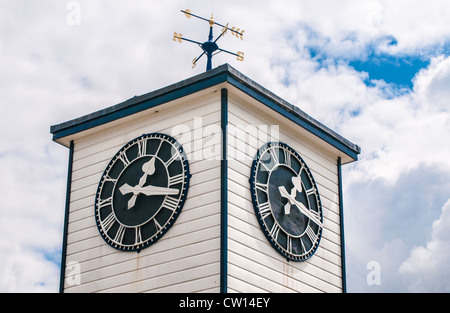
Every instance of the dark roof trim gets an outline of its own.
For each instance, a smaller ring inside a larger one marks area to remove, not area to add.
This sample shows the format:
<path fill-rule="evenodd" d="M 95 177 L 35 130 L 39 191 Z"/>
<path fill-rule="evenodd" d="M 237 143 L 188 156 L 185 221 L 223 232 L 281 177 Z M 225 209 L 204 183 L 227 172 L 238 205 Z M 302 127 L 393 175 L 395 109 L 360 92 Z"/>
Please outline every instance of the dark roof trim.
<path fill-rule="evenodd" d="M 316 120 L 311 117 L 297 107 L 287 102 L 255 82 L 251 80 L 233 68 L 229 71 L 234 73 L 228 77 L 228 82 L 232 85 L 261 102 L 292 121 L 306 129 L 310 132 L 332 145 L 352 158 L 352 159 L 357 160 L 361 151 L 360 147 L 352 143 Z"/>
<path fill-rule="evenodd" d="M 197 92 L 210 87 L 226 82 L 266 105 L 335 147 L 356 161 L 360 151 L 360 147 L 352 143 L 317 121 L 292 104 L 290 104 L 255 82 L 238 71 L 226 63 L 214 69 L 177 83 L 141 96 L 136 96 L 124 102 L 79 118 L 57 125 L 51 126 L 50 131 L 53 135 L 53 141 L 124 117 Z"/>
<path fill-rule="evenodd" d="M 202 90 L 226 81 L 226 72 L 213 70 L 180 82 L 141 96 L 136 96 L 124 102 L 73 120 L 57 125 L 51 126 L 50 131 L 53 135 L 53 140 L 61 138 L 104 124 L 162 104 Z"/>

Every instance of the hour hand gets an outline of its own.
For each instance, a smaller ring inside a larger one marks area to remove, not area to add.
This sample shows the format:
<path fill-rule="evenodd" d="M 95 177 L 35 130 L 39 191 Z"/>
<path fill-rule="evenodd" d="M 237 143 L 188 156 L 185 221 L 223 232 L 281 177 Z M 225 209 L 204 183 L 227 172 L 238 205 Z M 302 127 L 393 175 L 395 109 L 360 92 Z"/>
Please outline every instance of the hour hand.
<path fill-rule="evenodd" d="M 144 185 L 148 175 L 149 176 L 150 176 L 154 174 L 155 170 L 155 158 L 154 156 L 151 160 L 146 163 L 145 162 L 142 166 L 142 171 L 144 172 L 143 177 L 142 175 L 139 182 L 139 186 L 140 186 Z"/>
<path fill-rule="evenodd" d="M 280 186 L 279 189 L 281 196 L 287 199 L 288 199 L 288 203 L 284 206 L 285 214 L 285 215 L 289 215 L 290 214 L 291 204 L 290 195 L 287 191 L 284 186 Z"/>

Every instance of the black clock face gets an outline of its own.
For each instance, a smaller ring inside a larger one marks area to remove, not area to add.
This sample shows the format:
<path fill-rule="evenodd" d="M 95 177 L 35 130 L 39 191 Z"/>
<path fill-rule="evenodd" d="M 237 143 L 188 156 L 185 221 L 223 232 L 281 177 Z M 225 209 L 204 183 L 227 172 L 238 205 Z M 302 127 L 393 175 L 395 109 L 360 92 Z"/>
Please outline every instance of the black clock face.
<path fill-rule="evenodd" d="M 116 249 L 128 251 L 138 251 L 156 242 L 173 225 L 181 210 L 187 195 L 190 175 L 188 163 L 182 148 L 174 138 L 163 134 L 154 133 L 140 136 L 127 144 L 113 157 L 103 174 L 98 187 L 95 204 L 95 218 L 100 234 L 106 242 Z"/>
<path fill-rule="evenodd" d="M 311 257 L 319 246 L 323 225 L 322 208 L 318 191 L 312 175 L 306 164 L 297 152 L 284 143 L 272 142 L 260 148 L 253 163 L 250 182 L 253 205 L 261 228 L 271 244 L 279 253 L 290 260 L 303 261 Z"/>

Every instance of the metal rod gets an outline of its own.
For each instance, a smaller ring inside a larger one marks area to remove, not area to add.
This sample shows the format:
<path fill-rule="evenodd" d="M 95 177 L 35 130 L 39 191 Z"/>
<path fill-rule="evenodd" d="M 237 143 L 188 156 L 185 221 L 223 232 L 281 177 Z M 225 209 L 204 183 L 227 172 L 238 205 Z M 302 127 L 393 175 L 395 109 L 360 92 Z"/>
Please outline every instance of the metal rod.
<path fill-rule="evenodd" d="M 179 39 L 184 40 L 190 42 L 195 43 L 199 45 L 202 45 L 202 43 L 192 40 L 191 40 L 183 37 Z"/>
<path fill-rule="evenodd" d="M 243 36 L 243 33 L 237 31 L 232 29 L 225 25 L 220 24 L 220 23 L 215 22 L 213 23 L 221 27 L 225 27 L 225 28 L 242 36 Z M 207 19 L 191 13 L 184 10 L 180 10 L 185 14 L 187 14 L 192 16 L 203 20 L 209 22 L 212 20 L 208 19 Z"/>
<path fill-rule="evenodd" d="M 181 10 L 181 12 L 182 12 L 189 15 L 193 16 L 206 21 L 209 22 L 210 20 L 199 16 L 191 13 L 184 10 Z"/>
<path fill-rule="evenodd" d="M 221 52 L 225 52 L 235 56 L 239 57 L 239 55 L 235 53 L 229 51 L 219 48 L 217 49 L 221 51 Z"/>

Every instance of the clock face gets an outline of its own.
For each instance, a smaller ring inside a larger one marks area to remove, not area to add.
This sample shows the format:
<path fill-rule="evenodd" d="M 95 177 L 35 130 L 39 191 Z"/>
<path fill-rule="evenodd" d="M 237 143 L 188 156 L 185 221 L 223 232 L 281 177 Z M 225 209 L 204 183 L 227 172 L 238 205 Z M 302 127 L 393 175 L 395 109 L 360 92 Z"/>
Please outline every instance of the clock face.
<path fill-rule="evenodd" d="M 317 187 L 310 171 L 305 163 L 298 153 L 286 144 L 277 142 L 271 142 L 260 148 L 253 163 L 250 182 L 253 205 L 261 228 L 271 244 L 277 251 L 288 259 L 298 261 L 303 261 L 311 257 L 319 246 L 323 225 L 322 208 Z"/>
<path fill-rule="evenodd" d="M 156 242 L 173 225 L 181 210 L 187 195 L 190 175 L 188 163 L 181 146 L 174 138 L 163 134 L 153 133 L 143 135 L 129 142 L 113 157 L 103 174 L 98 187 L 95 202 L 95 218 L 100 234 L 106 242 L 116 249 L 128 251 L 138 251 Z"/>

